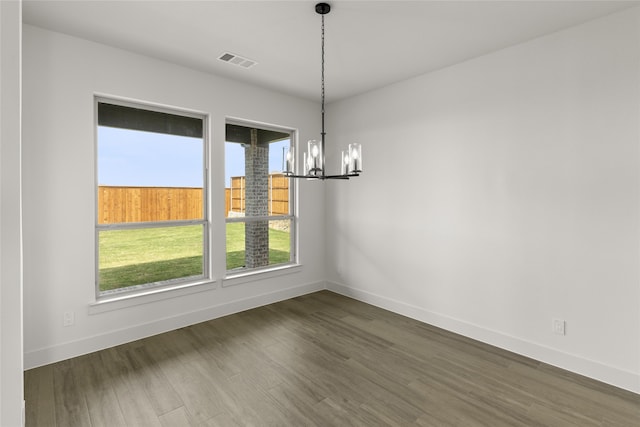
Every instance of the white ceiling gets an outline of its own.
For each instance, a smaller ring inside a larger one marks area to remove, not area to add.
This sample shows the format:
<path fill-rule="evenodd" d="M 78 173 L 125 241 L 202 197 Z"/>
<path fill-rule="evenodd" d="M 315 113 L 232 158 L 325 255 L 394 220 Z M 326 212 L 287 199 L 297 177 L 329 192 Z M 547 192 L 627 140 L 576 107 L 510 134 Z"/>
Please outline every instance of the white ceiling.
<path fill-rule="evenodd" d="M 25 23 L 80 37 L 187 66 L 196 69 L 314 100 L 320 99 L 320 16 L 315 13 L 315 1 L 304 0 L 276 1 L 51 1 L 24 0 L 23 17 Z M 630 7 L 640 5 L 638 1 L 358 1 L 332 0 L 332 12 L 326 16 L 326 102 L 338 100 L 444 67 Z M 247 70 L 216 59 L 226 51 L 257 61 L 257 65 Z"/>

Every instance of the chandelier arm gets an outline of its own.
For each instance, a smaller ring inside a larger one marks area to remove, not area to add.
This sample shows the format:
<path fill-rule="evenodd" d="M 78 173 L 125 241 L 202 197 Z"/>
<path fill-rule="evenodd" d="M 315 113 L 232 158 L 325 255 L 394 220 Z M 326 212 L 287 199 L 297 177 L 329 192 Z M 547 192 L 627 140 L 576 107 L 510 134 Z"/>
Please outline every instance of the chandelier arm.
<path fill-rule="evenodd" d="M 287 178 L 302 178 L 310 180 L 325 180 L 332 179 L 347 180 L 351 177 L 357 177 L 361 175 L 358 173 L 347 173 L 349 174 L 333 175 L 308 175 L 286 174 Z"/>

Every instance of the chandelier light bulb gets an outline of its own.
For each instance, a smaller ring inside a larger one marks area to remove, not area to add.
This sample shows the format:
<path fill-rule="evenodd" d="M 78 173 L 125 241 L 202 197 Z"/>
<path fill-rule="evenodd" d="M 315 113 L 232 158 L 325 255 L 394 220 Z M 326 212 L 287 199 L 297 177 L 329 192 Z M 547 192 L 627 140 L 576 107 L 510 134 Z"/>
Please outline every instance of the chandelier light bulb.
<path fill-rule="evenodd" d="M 361 145 L 358 143 L 349 144 L 349 173 L 357 174 L 362 172 L 362 158 Z"/>
<path fill-rule="evenodd" d="M 324 176 L 324 159 L 323 155 L 321 142 L 317 140 L 309 140 L 308 143 L 308 149 L 309 171 L 311 175 L 318 176 Z"/>
<path fill-rule="evenodd" d="M 344 175 L 348 174 L 349 157 L 348 152 L 343 151 L 341 152 L 340 161 L 340 174 Z"/>
<path fill-rule="evenodd" d="M 286 154 L 285 170 L 285 174 L 290 175 L 295 173 L 294 151 L 294 147 L 290 147 Z"/>

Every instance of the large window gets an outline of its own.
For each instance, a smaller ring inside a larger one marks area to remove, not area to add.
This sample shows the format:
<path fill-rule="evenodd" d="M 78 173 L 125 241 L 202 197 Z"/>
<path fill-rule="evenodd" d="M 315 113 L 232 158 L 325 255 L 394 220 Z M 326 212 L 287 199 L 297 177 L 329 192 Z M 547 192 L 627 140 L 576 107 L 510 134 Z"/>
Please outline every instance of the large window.
<path fill-rule="evenodd" d="M 172 111 L 110 100 L 96 98 L 97 127 L 97 212 L 96 225 L 97 257 L 96 292 L 98 297 L 124 292 L 140 291 L 152 286 L 166 286 L 200 281 L 209 277 L 207 201 L 205 118 L 201 115 Z"/>
<path fill-rule="evenodd" d="M 225 161 L 226 179 L 226 255 L 227 276 L 249 271 L 270 268 L 280 265 L 294 263 L 296 259 L 295 250 L 295 216 L 293 198 L 293 183 L 282 174 L 284 157 L 292 141 L 292 132 L 280 129 L 271 129 L 244 123 L 228 122 L 226 126 Z"/>

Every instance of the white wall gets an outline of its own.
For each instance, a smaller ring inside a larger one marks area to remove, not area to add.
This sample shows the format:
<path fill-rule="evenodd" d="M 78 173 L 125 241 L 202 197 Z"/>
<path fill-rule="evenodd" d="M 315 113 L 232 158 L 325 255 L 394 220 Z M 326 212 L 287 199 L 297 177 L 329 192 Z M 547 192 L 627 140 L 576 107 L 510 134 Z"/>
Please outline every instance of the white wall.
<path fill-rule="evenodd" d="M 640 10 L 635 8 L 328 106 L 329 142 L 346 145 L 351 140 L 363 143 L 365 173 L 347 184 L 334 182 L 327 190 L 327 259 L 331 289 L 467 335 L 640 393 L 640 228 L 639 224 L 640 50 Z M 566 319 L 566 336 L 552 334 L 552 318 Z"/>
<path fill-rule="evenodd" d="M 300 192 L 300 254 L 303 268 L 297 273 L 225 287 L 218 280 L 217 289 L 96 314 L 89 314 L 89 304 L 94 300 L 95 264 L 94 226 L 95 216 L 94 116 L 93 95 L 98 93 L 200 111 L 210 115 L 213 141 L 211 153 L 213 216 L 213 234 L 218 248 L 224 247 L 224 123 L 227 116 L 252 120 L 299 129 L 301 141 L 319 133 L 316 104 L 271 92 L 102 45 L 24 25 L 24 89 L 23 98 L 24 136 L 24 216 L 25 366 L 29 368 L 255 306 L 324 288 L 324 232 L 313 224 L 322 222 L 324 191 L 317 183 L 302 182 Z M 214 254 L 214 275 L 219 280 L 224 274 L 224 252 L 217 250 Z M 75 312 L 75 326 L 63 327 L 62 321 L 65 310 Z"/>
<path fill-rule="evenodd" d="M 21 128 L 20 124 L 21 112 L 20 102 L 21 58 L 21 28 L 22 24 L 21 1 L 2 1 L 0 5 L 0 317 L 0 426 L 21 426 L 23 417 L 23 364 L 22 311 L 21 200 L 20 156 Z"/>

